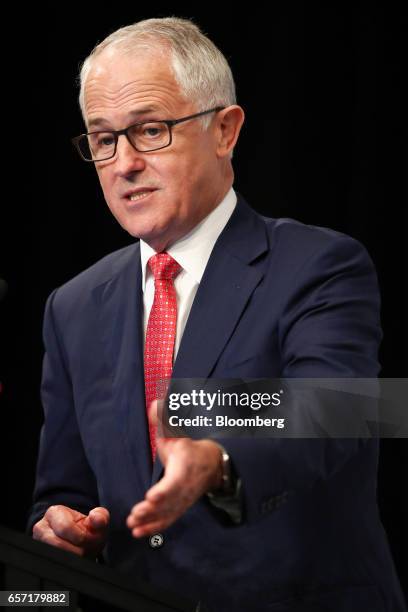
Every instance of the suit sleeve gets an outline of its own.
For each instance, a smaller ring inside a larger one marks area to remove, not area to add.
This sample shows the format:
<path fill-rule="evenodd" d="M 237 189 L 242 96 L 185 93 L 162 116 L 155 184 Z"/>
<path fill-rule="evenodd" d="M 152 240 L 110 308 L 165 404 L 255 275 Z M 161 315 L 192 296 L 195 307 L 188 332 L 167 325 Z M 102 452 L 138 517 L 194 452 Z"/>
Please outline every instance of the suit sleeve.
<path fill-rule="evenodd" d="M 379 372 L 377 357 L 381 336 L 379 290 L 374 266 L 362 245 L 351 238 L 340 235 L 308 257 L 292 281 L 293 287 L 284 308 L 279 327 L 280 348 L 282 357 L 282 378 L 376 378 Z M 237 474 L 242 482 L 244 515 L 248 521 L 255 520 L 278 508 L 292 495 L 330 479 L 343 468 L 350 458 L 361 452 L 365 457 L 372 456 L 375 465 L 377 450 L 377 440 L 350 438 L 344 439 L 323 438 L 319 439 L 260 439 L 223 439 L 222 443 L 229 453 Z"/>
<path fill-rule="evenodd" d="M 31 533 L 33 525 L 41 519 L 49 506 L 57 504 L 65 505 L 86 514 L 94 507 L 99 505 L 96 481 L 85 455 L 77 423 L 71 382 L 62 344 L 59 339 L 53 311 L 56 290 L 49 297 L 46 305 L 43 330 L 43 335 L 45 348 L 41 392 L 44 414 L 44 423 L 41 431 L 39 455 L 37 466 L 36 483 L 33 496 L 33 506 L 27 524 L 27 532 Z"/>

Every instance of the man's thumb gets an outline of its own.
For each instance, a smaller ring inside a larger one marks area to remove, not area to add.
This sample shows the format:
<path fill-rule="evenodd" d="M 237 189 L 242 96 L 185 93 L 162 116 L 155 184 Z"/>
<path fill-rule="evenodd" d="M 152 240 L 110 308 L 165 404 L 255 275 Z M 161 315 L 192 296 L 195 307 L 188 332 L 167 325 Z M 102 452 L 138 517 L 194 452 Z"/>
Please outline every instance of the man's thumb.
<path fill-rule="evenodd" d="M 148 411 L 148 418 L 150 426 L 155 427 L 157 427 L 158 421 L 158 400 L 154 400 L 150 403 Z"/>
<path fill-rule="evenodd" d="M 100 507 L 96 507 L 90 511 L 88 515 L 85 520 L 86 527 L 92 531 L 104 531 L 108 526 L 110 518 L 109 512 L 106 508 Z"/>

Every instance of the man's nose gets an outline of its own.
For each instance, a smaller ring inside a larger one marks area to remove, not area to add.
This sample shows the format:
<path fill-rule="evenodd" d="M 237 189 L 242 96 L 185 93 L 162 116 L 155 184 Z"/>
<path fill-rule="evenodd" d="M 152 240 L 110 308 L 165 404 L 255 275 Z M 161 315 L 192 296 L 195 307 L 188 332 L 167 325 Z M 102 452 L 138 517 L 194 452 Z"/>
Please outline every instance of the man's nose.
<path fill-rule="evenodd" d="M 144 169 L 146 164 L 144 154 L 136 150 L 130 143 L 125 135 L 120 135 L 118 139 L 116 152 L 115 169 L 118 175 L 124 176 L 132 173 L 133 172 L 139 172 Z"/>

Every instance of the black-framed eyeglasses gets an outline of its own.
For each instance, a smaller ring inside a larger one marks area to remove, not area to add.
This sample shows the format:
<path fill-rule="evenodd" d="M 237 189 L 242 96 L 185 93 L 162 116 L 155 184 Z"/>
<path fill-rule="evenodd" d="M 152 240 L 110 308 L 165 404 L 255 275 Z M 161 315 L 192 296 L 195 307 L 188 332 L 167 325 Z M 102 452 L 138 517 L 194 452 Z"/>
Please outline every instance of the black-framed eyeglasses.
<path fill-rule="evenodd" d="M 169 120 L 153 120 L 145 121 L 133 124 L 122 130 L 104 130 L 91 132 L 86 134 L 82 134 L 72 139 L 73 143 L 77 149 L 81 158 L 85 161 L 90 162 L 95 162 L 104 161 L 113 158 L 116 154 L 118 139 L 120 135 L 125 135 L 132 147 L 139 152 L 149 152 L 158 150 L 170 146 L 172 142 L 172 127 L 178 124 L 210 113 L 218 112 L 226 107 L 219 106 L 215 108 L 177 119 Z"/>

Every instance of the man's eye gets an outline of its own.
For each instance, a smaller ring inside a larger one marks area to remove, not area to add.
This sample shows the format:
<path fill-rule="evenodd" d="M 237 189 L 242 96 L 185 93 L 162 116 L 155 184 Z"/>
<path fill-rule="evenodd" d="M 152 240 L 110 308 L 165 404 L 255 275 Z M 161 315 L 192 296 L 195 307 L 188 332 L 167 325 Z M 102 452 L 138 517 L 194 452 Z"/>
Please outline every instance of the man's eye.
<path fill-rule="evenodd" d="M 142 135 L 145 137 L 149 137 L 153 138 L 162 134 L 163 130 L 162 126 L 158 126 L 154 125 L 156 126 L 146 126 L 143 128 Z"/>
<path fill-rule="evenodd" d="M 100 147 L 107 147 L 112 146 L 113 142 L 114 144 L 114 139 L 112 135 L 100 135 L 97 141 L 97 145 Z"/>

